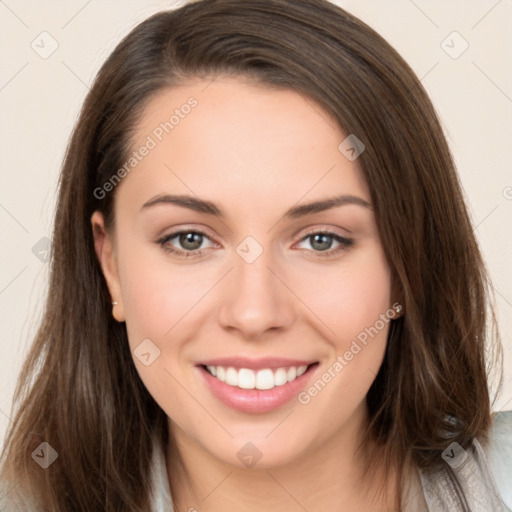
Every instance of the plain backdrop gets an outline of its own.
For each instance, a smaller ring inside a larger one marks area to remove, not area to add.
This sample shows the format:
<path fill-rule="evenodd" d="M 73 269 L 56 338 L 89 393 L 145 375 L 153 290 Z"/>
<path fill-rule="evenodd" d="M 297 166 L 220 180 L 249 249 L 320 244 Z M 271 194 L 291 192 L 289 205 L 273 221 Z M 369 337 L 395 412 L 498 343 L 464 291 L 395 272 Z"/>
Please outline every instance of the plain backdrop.
<path fill-rule="evenodd" d="M 67 142 L 81 105 L 96 72 L 117 43 L 139 22 L 154 13 L 183 2 L 151 0 L 100 1 L 96 0 L 45 0 L 5 0 L 0 2 L 1 65 L 0 70 L 1 145 L 0 230 L 1 234 L 0 299 L 0 441 L 10 420 L 12 398 L 17 375 L 40 320 L 49 271 L 45 253 L 51 233 L 59 171 Z M 495 410 L 512 409 L 512 171 L 512 70 L 510 63 L 512 44 L 512 0 L 387 0 L 341 0 L 336 2 L 374 28 L 394 46 L 414 69 L 430 95 L 438 112 L 457 163 L 477 235 L 492 277 L 505 353 L 504 382 L 502 392 L 494 406 Z"/>

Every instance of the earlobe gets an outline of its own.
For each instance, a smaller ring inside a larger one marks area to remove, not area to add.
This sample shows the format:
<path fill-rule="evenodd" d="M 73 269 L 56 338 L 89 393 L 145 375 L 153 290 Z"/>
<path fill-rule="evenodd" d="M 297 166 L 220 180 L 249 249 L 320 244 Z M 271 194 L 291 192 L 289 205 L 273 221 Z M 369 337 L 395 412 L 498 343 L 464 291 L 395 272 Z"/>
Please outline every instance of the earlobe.
<path fill-rule="evenodd" d="M 397 319 L 404 315 L 404 307 L 401 302 L 397 301 L 395 302 L 394 302 L 392 306 L 393 314 L 393 319 Z"/>
<path fill-rule="evenodd" d="M 105 229 L 104 218 L 101 212 L 95 211 L 91 217 L 91 222 L 93 234 L 95 251 L 99 262 L 111 296 L 113 309 L 112 313 L 114 318 L 119 322 L 125 321 L 124 309 L 121 290 L 114 245 L 111 234 Z"/>
<path fill-rule="evenodd" d="M 391 304 L 390 309 L 392 310 L 392 314 L 391 319 L 395 320 L 405 315 L 405 303 L 404 298 L 403 289 L 396 277 L 394 277 L 392 281 L 391 292 Z"/>

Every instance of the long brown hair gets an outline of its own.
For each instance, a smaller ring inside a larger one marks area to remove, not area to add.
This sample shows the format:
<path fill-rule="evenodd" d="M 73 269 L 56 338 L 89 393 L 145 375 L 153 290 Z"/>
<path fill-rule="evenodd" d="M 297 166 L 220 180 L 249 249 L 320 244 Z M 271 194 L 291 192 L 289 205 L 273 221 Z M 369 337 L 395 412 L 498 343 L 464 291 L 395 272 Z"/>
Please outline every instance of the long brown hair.
<path fill-rule="evenodd" d="M 112 319 L 109 293 L 94 250 L 90 218 L 95 209 L 104 213 L 108 230 L 114 228 L 113 203 L 115 190 L 100 198 L 94 193 L 124 164 L 130 151 L 130 141 L 145 105 L 158 92 L 196 77 L 233 76 L 248 77 L 263 85 L 293 89 L 305 95 L 332 115 L 345 134 L 354 134 L 366 144 L 358 162 L 369 185 L 381 239 L 406 314 L 392 323 L 384 361 L 367 397 L 370 420 L 362 451 L 370 438 L 382 445 L 384 465 L 400 467 L 408 457 L 420 468 L 437 469 L 443 464 L 440 453 L 454 440 L 466 449 L 476 435 L 485 439 L 491 420 L 488 378 L 501 353 L 487 276 L 474 235 L 450 152 L 434 109 L 422 85 L 408 65 L 386 41 L 363 22 L 326 0 L 202 0 L 173 11 L 160 12 L 140 24 L 121 42 L 101 68 L 86 99 L 68 147 L 61 174 L 54 226 L 48 298 L 42 323 L 21 372 L 15 393 L 13 420 L 6 438 L 0 477 L 14 487 L 11 495 L 30 496 L 44 511 L 149 511 L 151 440 L 157 438 L 164 448 L 168 444 L 167 417 L 142 384 L 130 354 L 125 325 Z M 30 457 L 41 442 L 48 442 L 60 457 L 44 471 Z"/>

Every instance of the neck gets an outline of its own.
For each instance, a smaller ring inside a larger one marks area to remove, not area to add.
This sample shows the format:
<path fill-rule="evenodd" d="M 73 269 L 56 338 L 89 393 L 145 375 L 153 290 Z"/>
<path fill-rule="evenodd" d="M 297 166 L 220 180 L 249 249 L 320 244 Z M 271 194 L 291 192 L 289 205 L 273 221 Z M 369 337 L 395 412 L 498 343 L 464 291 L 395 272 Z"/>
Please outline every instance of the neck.
<path fill-rule="evenodd" d="M 371 510 L 375 512 L 395 510 L 396 486 L 397 473 L 385 475 L 378 464 L 372 464 L 372 474 L 368 476 L 363 487 L 360 479 L 364 462 L 356 449 L 368 420 L 365 406 L 350 419 L 337 434 L 324 442 L 320 448 L 316 447 L 304 451 L 292 461 L 281 465 L 264 468 L 243 468 L 229 464 L 213 456 L 191 439 L 176 424 L 168 423 L 174 443 L 174 450 L 168 454 L 168 466 L 171 492 L 176 509 L 182 511 L 221 512 L 240 511 L 242 503 L 244 512 L 271 510 L 275 512 L 290 512 L 300 510 Z M 373 454 L 372 460 L 379 461 L 379 448 L 372 446 L 370 450 Z M 384 488 L 388 494 L 378 493 Z"/>

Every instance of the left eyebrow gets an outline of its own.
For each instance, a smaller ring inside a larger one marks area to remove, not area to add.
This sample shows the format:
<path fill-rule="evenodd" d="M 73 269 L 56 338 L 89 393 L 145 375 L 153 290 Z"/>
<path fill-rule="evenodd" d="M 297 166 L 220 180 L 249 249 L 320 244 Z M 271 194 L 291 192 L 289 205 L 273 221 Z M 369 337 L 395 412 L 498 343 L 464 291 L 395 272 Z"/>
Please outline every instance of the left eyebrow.
<path fill-rule="evenodd" d="M 293 207 L 286 212 L 284 216 L 286 218 L 294 219 L 303 216 L 309 215 L 327 210 L 335 207 L 347 205 L 356 205 L 367 208 L 372 209 L 372 207 L 370 203 L 361 197 L 352 195 L 342 195 L 335 197 L 313 202 Z"/>
<path fill-rule="evenodd" d="M 349 205 L 356 205 L 371 209 L 371 204 L 363 198 L 352 195 L 342 195 L 336 197 L 330 198 L 292 207 L 284 215 L 285 218 L 295 219 L 304 216 L 320 212 L 340 206 Z M 170 195 L 166 194 L 154 197 L 143 204 L 141 210 L 158 204 L 172 204 L 183 207 L 202 213 L 213 215 L 218 217 L 225 218 L 226 216 L 223 210 L 212 202 L 200 199 L 192 196 L 182 195 Z"/>

